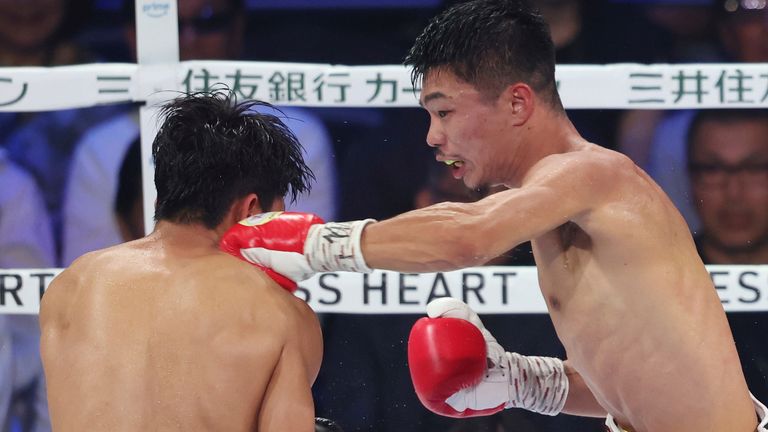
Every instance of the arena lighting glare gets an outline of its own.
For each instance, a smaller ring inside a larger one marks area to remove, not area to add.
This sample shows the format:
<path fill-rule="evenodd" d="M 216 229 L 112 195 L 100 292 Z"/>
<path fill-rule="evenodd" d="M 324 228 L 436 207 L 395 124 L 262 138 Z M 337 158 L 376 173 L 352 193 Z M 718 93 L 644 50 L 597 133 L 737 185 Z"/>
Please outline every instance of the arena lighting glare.
<path fill-rule="evenodd" d="M 735 12 L 740 9 L 745 10 L 761 10 L 765 9 L 768 2 L 767 0 L 727 0 L 724 4 L 725 10 L 729 12 Z"/>

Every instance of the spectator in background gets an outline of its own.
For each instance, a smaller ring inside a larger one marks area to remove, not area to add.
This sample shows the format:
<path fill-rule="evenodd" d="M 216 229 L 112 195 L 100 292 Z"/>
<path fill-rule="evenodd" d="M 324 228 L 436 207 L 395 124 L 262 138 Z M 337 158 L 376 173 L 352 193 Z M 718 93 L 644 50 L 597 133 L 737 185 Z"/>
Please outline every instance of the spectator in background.
<path fill-rule="evenodd" d="M 61 65 L 82 63 L 91 59 L 81 49 L 70 41 L 67 36 L 68 25 L 74 17 L 70 15 L 70 0 L 27 0 L 23 1 L 0 1 L 0 64 L 4 66 L 40 66 Z"/>
<path fill-rule="evenodd" d="M 718 32 L 726 60 L 740 62 L 768 62 L 768 6 L 763 3 L 761 8 L 757 8 L 761 3 L 742 0 L 719 0 L 718 5 Z M 749 3 L 754 4 L 751 9 Z"/>
<path fill-rule="evenodd" d="M 139 119 L 137 110 L 130 110 L 119 114 L 93 127 L 84 134 L 77 146 L 65 196 L 62 264 L 67 265 L 84 253 L 119 243 L 125 240 L 125 227 L 114 217 L 113 206 L 118 189 L 120 167 L 131 144 L 139 139 Z M 178 0 L 180 56 L 182 60 L 206 59 L 211 60 L 237 59 L 240 55 L 245 21 L 242 0 Z M 315 174 L 317 179 L 310 195 L 300 197 L 298 201 L 288 206 L 288 210 L 297 210 L 316 213 L 329 220 L 335 219 L 337 198 L 336 185 L 336 170 L 330 137 L 322 122 L 306 109 L 284 107 L 270 113 L 279 116 L 305 146 L 305 161 Z M 135 29 L 132 18 L 125 29 L 126 40 L 135 54 Z M 132 17 L 133 2 L 125 2 L 125 12 Z"/>
<path fill-rule="evenodd" d="M 5 151 L 0 147 L 0 217 L 0 268 L 44 268 L 54 266 L 54 248 L 50 225 L 40 192 L 33 178 L 27 173 L 8 159 Z"/>
<path fill-rule="evenodd" d="M 7 149 L 9 158 L 33 175 L 42 193 L 52 225 L 57 256 L 60 244 L 61 218 L 60 212 L 64 185 L 66 181 L 72 149 L 78 137 L 88 126 L 113 114 L 120 108 L 100 106 L 86 109 L 74 109 L 35 113 L 0 113 L 0 145 Z M 91 62 L 96 59 L 71 40 L 73 21 L 79 17 L 73 12 L 71 0 L 27 0 L 23 1 L 0 1 L 0 66 L 55 66 Z"/>
<path fill-rule="evenodd" d="M 719 60 L 717 36 L 712 30 L 717 14 L 713 5 L 721 0 L 651 0 L 643 2 L 642 13 L 661 35 L 657 41 L 659 45 L 652 47 L 656 53 L 655 61 L 660 62 L 671 60 L 684 63 L 693 62 L 710 62 Z"/>
<path fill-rule="evenodd" d="M 241 57 L 246 12 L 243 5 L 243 0 L 178 0 L 178 20 L 180 60 L 234 60 Z M 126 41 L 134 58 L 136 50 L 135 4 L 133 0 L 124 0 L 124 15 L 129 19 L 124 29 Z"/>
<path fill-rule="evenodd" d="M 697 112 L 692 122 L 688 137 L 688 168 L 696 208 L 703 225 L 695 236 L 700 254 L 705 261 L 721 264 L 768 264 L 768 111 L 761 109 L 725 109 L 721 110 L 704 110 Z"/>
<path fill-rule="evenodd" d="M 649 43 L 654 51 L 651 63 L 675 63 L 710 62 L 718 60 L 717 38 L 712 29 L 716 15 L 711 4 L 721 0 L 649 0 L 641 3 L 637 12 L 647 18 L 651 26 L 640 33 L 643 37 L 649 34 L 657 34 L 656 40 Z M 617 149 L 631 158 L 637 165 L 650 170 L 651 146 L 657 125 L 676 115 L 664 110 L 639 109 L 623 111 L 617 122 Z M 686 187 L 678 188 L 671 184 L 664 190 L 672 196 L 683 196 L 688 192 Z M 679 208 L 688 222 L 694 220 L 689 208 Z M 682 170 L 671 175 L 681 178 L 686 177 Z M 686 126 L 678 129 L 684 133 Z M 677 124 L 673 124 L 672 129 L 678 128 Z M 660 177 L 669 174 L 659 173 Z M 627 2 L 630 0 L 613 0 Z"/>
<path fill-rule="evenodd" d="M 659 43 L 659 32 L 648 31 L 651 25 L 642 14 L 625 4 L 618 4 L 614 1 L 576 0 L 533 0 L 550 27 L 551 34 L 556 51 L 556 64 L 595 64 L 628 62 L 649 63 L 657 59 Z M 622 110 L 586 109 L 571 109 L 565 108 L 569 118 L 586 139 L 612 149 L 616 149 L 616 129 L 618 120 L 622 114 Z"/>
<path fill-rule="evenodd" d="M 18 430 L 42 432 L 50 430 L 42 368 L 38 353 L 39 339 L 37 315 L 0 315 L 0 429 L 5 430 L 13 424 Z M 54 248 L 50 225 L 42 198 L 33 177 L 7 159 L 4 150 L 0 148 L 0 222 L 0 268 L 50 268 L 54 262 Z"/>
<path fill-rule="evenodd" d="M 733 110 L 700 110 L 693 118 L 688 135 L 688 170 L 693 197 L 702 227 L 694 236 L 700 256 L 706 264 L 768 264 L 768 109 Z M 768 330 L 768 312 L 730 312 L 728 317 L 750 391 L 758 398 L 768 398 L 768 348 L 766 341 Z"/>
<path fill-rule="evenodd" d="M 87 252 L 123 242 L 120 229 L 113 212 L 113 206 L 118 188 L 120 167 L 132 142 L 139 142 L 138 111 L 126 112 L 93 127 L 85 132 L 75 149 L 71 170 L 67 184 L 63 208 L 63 235 L 62 264 L 67 266 L 78 257 Z"/>
<path fill-rule="evenodd" d="M 622 118 L 619 135 L 619 149 L 630 157 L 640 166 L 646 170 L 670 197 L 683 215 L 692 231 L 697 231 L 700 226 L 698 215 L 690 195 L 691 188 L 686 169 L 686 135 L 694 114 L 694 110 L 650 111 L 629 111 L 631 115 Z M 748 9 L 748 2 L 741 0 L 713 0 L 710 7 L 718 31 L 714 33 L 718 38 L 716 42 L 719 54 L 716 58 L 708 55 L 704 58 L 689 58 L 685 60 L 693 61 L 716 60 L 724 62 L 768 62 L 768 8 L 758 9 Z M 682 61 L 678 58 L 669 58 L 671 62 Z"/>

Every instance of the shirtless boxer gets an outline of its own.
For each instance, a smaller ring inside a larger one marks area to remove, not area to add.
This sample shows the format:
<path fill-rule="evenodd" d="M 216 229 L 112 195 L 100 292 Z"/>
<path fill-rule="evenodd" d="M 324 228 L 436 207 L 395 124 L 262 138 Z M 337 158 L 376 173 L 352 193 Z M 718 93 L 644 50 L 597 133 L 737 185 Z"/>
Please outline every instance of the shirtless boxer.
<path fill-rule="evenodd" d="M 254 267 L 219 250 L 220 236 L 233 224 L 249 215 L 283 207 L 285 194 L 306 192 L 311 173 L 303 162 L 300 145 L 278 118 L 249 110 L 254 103 L 237 104 L 224 92 L 187 95 L 169 103 L 162 109 L 165 118 L 153 146 L 157 195 L 155 231 L 144 238 L 82 256 L 52 282 L 41 304 L 42 351 L 53 429 L 58 432 L 109 431 L 313 431 L 314 407 L 310 389 L 320 366 L 322 343 L 318 319 L 305 303 L 278 285 Z"/>
<path fill-rule="evenodd" d="M 466 304 L 443 300 L 427 307 L 431 319 L 413 329 L 410 347 L 420 365 L 410 364 L 417 393 L 430 409 L 448 416 L 482 415 L 515 405 L 551 415 L 561 412 L 587 416 L 606 416 L 609 429 L 643 432 L 764 431 L 765 408 L 750 398 L 723 308 L 682 217 L 660 188 L 625 156 L 583 140 L 565 114 L 555 85 L 553 45 L 545 21 L 518 1 L 480 0 L 459 4 L 432 21 L 415 43 L 406 61 L 422 85 L 420 100 L 431 120 L 426 142 L 435 149 L 437 161 L 445 162 L 468 187 L 502 184 L 510 188 L 475 203 L 447 203 L 416 210 L 382 222 L 361 221 L 315 225 L 310 215 L 282 215 L 255 230 L 252 239 L 240 246 L 252 262 L 270 262 L 274 270 L 297 281 L 316 271 L 368 271 L 373 268 L 410 272 L 446 271 L 479 265 L 527 240 L 532 240 L 541 289 L 557 332 L 568 353 L 568 360 L 506 354 L 487 331 Z M 287 238 L 280 253 L 269 254 L 258 240 L 279 232 Z M 463 355 L 474 361 L 470 367 L 456 360 Z"/>

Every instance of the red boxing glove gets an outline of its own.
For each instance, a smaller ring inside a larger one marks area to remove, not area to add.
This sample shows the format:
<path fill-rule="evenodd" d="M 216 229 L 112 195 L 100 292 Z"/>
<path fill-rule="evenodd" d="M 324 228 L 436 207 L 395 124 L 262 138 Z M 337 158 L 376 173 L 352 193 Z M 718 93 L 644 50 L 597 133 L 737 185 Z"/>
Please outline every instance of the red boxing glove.
<path fill-rule="evenodd" d="M 412 328 L 408 346 L 411 375 L 417 395 L 424 405 L 435 413 L 452 417 L 468 417 L 489 415 L 506 408 L 522 408 L 547 415 L 557 415 L 564 407 L 569 388 L 569 383 L 562 360 L 554 358 L 537 356 L 525 356 L 515 353 L 506 352 L 484 326 L 478 315 L 467 305 L 459 300 L 451 298 L 439 298 L 426 305 L 429 318 L 421 318 Z"/>
<path fill-rule="evenodd" d="M 492 414 L 504 408 L 504 404 L 490 409 L 482 410 L 467 409 L 463 411 L 457 411 L 446 402 L 450 397 L 463 389 L 474 386 L 480 382 L 486 371 L 486 342 L 480 330 L 469 321 L 455 318 L 425 318 L 418 319 L 411 331 L 408 343 L 408 358 L 410 373 L 415 390 L 422 404 L 430 410 L 440 415 L 452 417 L 469 417 Z"/>
<path fill-rule="evenodd" d="M 220 240 L 220 250 L 251 263 L 258 267 L 289 292 L 294 292 L 297 288 L 297 282 L 311 277 L 315 272 L 309 265 L 304 255 L 304 245 L 311 226 L 325 223 L 319 216 L 313 214 L 292 212 L 271 212 L 249 217 L 231 227 Z"/>

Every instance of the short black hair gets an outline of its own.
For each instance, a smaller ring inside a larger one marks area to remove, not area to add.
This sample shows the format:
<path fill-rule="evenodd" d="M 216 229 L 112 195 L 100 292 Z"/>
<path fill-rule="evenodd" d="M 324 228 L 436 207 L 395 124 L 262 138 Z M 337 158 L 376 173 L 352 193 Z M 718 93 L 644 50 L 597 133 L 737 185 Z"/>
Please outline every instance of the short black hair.
<path fill-rule="evenodd" d="M 739 108 L 735 109 L 719 108 L 721 109 L 702 109 L 695 112 L 687 131 L 686 140 L 686 157 L 689 171 L 692 167 L 691 164 L 695 162 L 692 158 L 695 143 L 696 135 L 702 124 L 709 122 L 724 123 L 734 123 L 748 121 L 759 121 L 768 123 L 768 109 Z"/>
<path fill-rule="evenodd" d="M 412 78 L 414 85 L 418 85 L 426 74 L 435 69 L 446 68 L 462 80 L 475 86 L 485 95 L 495 99 L 507 86 L 516 82 L 525 82 L 538 92 L 543 93 L 555 108 L 562 108 L 555 81 L 555 49 L 548 25 L 540 13 L 524 0 L 476 0 L 457 4 L 432 19 L 415 42 L 404 62 L 406 66 L 412 66 Z"/>
<path fill-rule="evenodd" d="M 291 194 L 291 200 L 295 200 L 298 194 L 308 192 L 314 175 L 304 161 L 302 154 L 303 149 L 295 136 L 277 116 L 256 111 L 257 106 L 277 110 L 269 104 L 253 100 L 239 103 L 233 91 L 217 89 L 212 91 L 186 94 L 162 106 L 161 115 L 164 120 L 154 141 L 152 151 L 155 164 L 155 183 L 157 190 L 155 221 L 167 220 L 179 223 L 201 223 L 211 230 L 219 225 L 235 200 L 254 192 L 258 197 L 263 211 L 268 211 L 271 204 L 276 198 Z"/>

